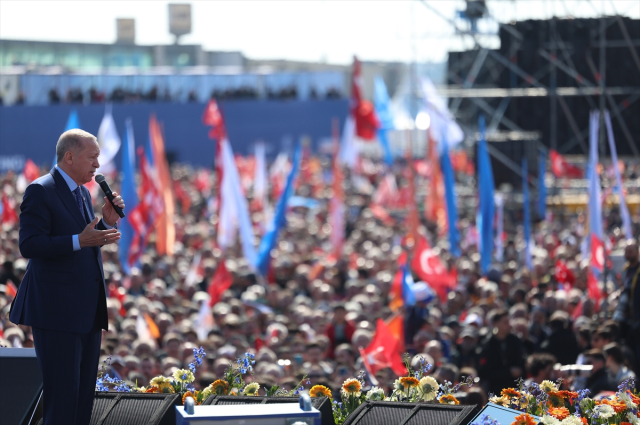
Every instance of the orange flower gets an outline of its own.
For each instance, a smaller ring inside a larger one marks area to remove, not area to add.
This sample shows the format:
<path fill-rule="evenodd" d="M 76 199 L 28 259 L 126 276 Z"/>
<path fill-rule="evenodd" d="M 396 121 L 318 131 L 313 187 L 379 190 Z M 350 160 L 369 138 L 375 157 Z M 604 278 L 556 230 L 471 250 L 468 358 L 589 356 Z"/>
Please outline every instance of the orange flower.
<path fill-rule="evenodd" d="M 620 413 L 626 410 L 627 409 L 626 405 L 622 402 L 615 400 L 603 399 L 602 398 L 601 403 L 602 404 L 610 405 L 614 410 L 616 414 Z"/>
<path fill-rule="evenodd" d="M 461 403 L 452 395 L 450 394 L 446 395 L 444 395 L 440 397 L 439 401 L 441 404 L 458 405 Z"/>
<path fill-rule="evenodd" d="M 150 387 L 145 390 L 145 393 L 159 393 L 159 388 L 155 387 Z"/>
<path fill-rule="evenodd" d="M 502 390 L 501 395 L 506 396 L 512 398 L 519 398 L 521 397 L 521 393 L 513 388 L 507 388 Z"/>
<path fill-rule="evenodd" d="M 580 397 L 578 396 L 580 395 L 576 392 L 568 391 L 564 390 L 557 392 L 564 398 L 569 400 L 570 404 L 573 404 L 573 399 Z"/>
<path fill-rule="evenodd" d="M 417 378 L 413 377 L 400 377 L 399 379 L 403 386 L 407 388 L 410 388 L 418 386 L 420 382 Z"/>
<path fill-rule="evenodd" d="M 325 386 L 321 385 L 315 385 L 310 389 L 309 393 L 310 397 L 325 397 L 332 398 L 332 393 L 330 389 Z"/>
<path fill-rule="evenodd" d="M 630 392 L 628 392 L 634 404 L 638 405 L 639 403 L 640 405 L 640 397 L 638 397 L 632 393 Z"/>
<path fill-rule="evenodd" d="M 531 416 L 530 415 L 525 413 L 515 417 L 515 421 L 510 424 L 512 425 L 536 425 L 537 421 Z"/>
<path fill-rule="evenodd" d="M 569 416 L 570 413 L 568 409 L 564 407 L 552 407 L 548 410 L 548 414 L 559 420 L 562 420 Z"/>
<path fill-rule="evenodd" d="M 586 418 L 582 417 L 580 418 L 582 422 L 584 425 L 588 425 L 588 422 Z M 630 423 L 629 425 L 631 425 Z"/>
<path fill-rule="evenodd" d="M 187 397 L 192 397 L 195 401 L 195 397 L 194 394 L 190 391 L 188 391 L 183 395 L 182 400 L 183 406 L 185 403 L 185 401 Z"/>
<path fill-rule="evenodd" d="M 620 422 L 620 424 L 618 425 L 632 425 L 631 423 L 627 422 Z"/>

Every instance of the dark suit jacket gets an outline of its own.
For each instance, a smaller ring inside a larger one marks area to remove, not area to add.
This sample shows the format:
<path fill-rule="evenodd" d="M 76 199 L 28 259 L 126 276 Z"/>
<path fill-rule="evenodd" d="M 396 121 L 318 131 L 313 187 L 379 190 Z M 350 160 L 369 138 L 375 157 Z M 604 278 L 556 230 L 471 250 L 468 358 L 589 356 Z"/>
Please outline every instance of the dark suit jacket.
<path fill-rule="evenodd" d="M 19 241 L 20 252 L 29 262 L 11 310 L 10 319 L 13 323 L 53 330 L 84 334 L 91 330 L 96 320 L 96 312 L 99 311 L 98 322 L 103 329 L 107 329 L 108 321 L 106 314 L 106 289 L 103 272 L 101 253 L 99 247 L 87 247 L 73 251 L 72 235 L 81 233 L 87 225 L 79 209 L 74 196 L 58 169 L 54 167 L 50 173 L 32 182 L 26 189 L 21 207 Z M 90 221 L 94 218 L 90 194 L 84 186 L 80 186 Z M 102 221 L 97 225 L 98 229 L 105 230 Z"/>

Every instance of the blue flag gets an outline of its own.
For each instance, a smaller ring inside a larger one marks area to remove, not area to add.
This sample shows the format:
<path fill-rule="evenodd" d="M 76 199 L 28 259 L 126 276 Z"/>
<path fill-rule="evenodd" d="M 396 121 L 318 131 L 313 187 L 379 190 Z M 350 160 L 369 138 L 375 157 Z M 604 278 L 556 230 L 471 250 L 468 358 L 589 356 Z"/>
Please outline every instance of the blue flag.
<path fill-rule="evenodd" d="M 405 306 L 414 306 L 416 303 L 416 298 L 412 288 L 415 283 L 408 264 L 403 265 L 402 287 L 403 301 Z"/>
<path fill-rule="evenodd" d="M 138 205 L 139 201 L 136 189 L 135 170 L 136 170 L 135 145 L 132 124 L 132 120 L 128 118 L 125 124 L 125 129 L 122 153 L 122 163 L 121 168 L 123 175 L 120 193 L 124 201 L 128 211 L 130 211 Z M 129 221 L 129 216 L 126 217 L 120 221 L 119 228 L 121 235 L 119 246 L 119 257 L 121 265 L 126 273 L 130 275 L 131 266 L 128 262 L 131 243 L 134 235 L 133 229 Z"/>
<path fill-rule="evenodd" d="M 546 167 L 546 158 L 547 156 L 545 151 L 540 150 L 538 160 L 538 194 L 537 211 L 539 216 L 543 221 L 546 217 L 546 204 L 547 190 L 545 181 Z"/>
<path fill-rule="evenodd" d="M 479 234 L 479 240 L 481 259 L 480 264 L 483 276 L 487 273 L 492 260 L 494 238 L 493 226 L 495 210 L 494 197 L 494 181 L 490 159 L 485 138 L 485 120 L 484 115 L 480 115 L 479 120 L 479 125 L 480 139 L 477 152 L 479 197 L 479 205 L 476 222 Z"/>
<path fill-rule="evenodd" d="M 393 165 L 393 157 L 391 152 L 390 145 L 387 135 L 387 131 L 394 129 L 394 123 L 389 108 L 389 98 L 386 86 L 382 78 L 378 76 L 374 81 L 374 103 L 376 114 L 379 120 L 380 124 L 377 134 L 383 148 L 384 160 L 387 165 Z"/>
<path fill-rule="evenodd" d="M 65 128 L 65 132 L 72 129 L 80 128 L 80 124 L 78 116 L 76 109 L 72 109 L 69 115 Z M 54 158 L 52 168 L 57 164 L 57 155 L 58 154 L 54 153 Z"/>
<path fill-rule="evenodd" d="M 528 182 L 528 163 L 526 157 L 522 157 L 522 180 L 523 202 L 523 211 L 525 250 L 524 255 L 526 267 L 530 270 L 532 270 L 531 241 L 531 231 L 530 202 Z"/>
<path fill-rule="evenodd" d="M 597 172 L 597 167 L 599 159 L 598 154 L 599 111 L 591 111 L 590 118 L 590 152 L 588 166 L 588 189 L 589 197 L 588 204 L 590 233 L 595 234 L 600 241 L 603 241 L 603 235 L 601 197 L 601 189 L 599 176 Z"/>
<path fill-rule="evenodd" d="M 456 257 L 460 256 L 459 237 L 457 226 L 458 219 L 455 192 L 455 185 L 454 174 L 448 151 L 448 144 L 445 139 L 442 145 L 442 152 L 440 156 L 440 166 L 442 171 L 444 183 L 448 223 L 448 232 L 450 247 L 450 252 Z"/>
<path fill-rule="evenodd" d="M 268 268 L 270 262 L 271 252 L 277 241 L 280 230 L 286 225 L 286 212 L 289 199 L 293 196 L 294 188 L 294 182 L 299 169 L 301 157 L 301 146 L 299 143 L 295 150 L 293 160 L 293 166 L 287 179 L 285 188 L 278 203 L 273 220 L 261 241 L 259 248 L 258 256 L 256 265 L 256 269 L 260 272 L 262 276 L 267 276 Z"/>

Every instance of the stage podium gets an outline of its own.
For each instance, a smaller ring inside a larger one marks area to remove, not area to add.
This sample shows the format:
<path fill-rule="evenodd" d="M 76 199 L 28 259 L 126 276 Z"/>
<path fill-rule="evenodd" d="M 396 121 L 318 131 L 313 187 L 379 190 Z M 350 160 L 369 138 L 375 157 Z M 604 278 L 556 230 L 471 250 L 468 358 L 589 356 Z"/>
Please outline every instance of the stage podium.
<path fill-rule="evenodd" d="M 192 397 L 186 398 L 184 406 L 176 406 L 176 425 L 235 425 L 239 424 L 246 425 L 321 425 L 321 415 L 319 411 L 311 406 L 311 399 L 306 395 L 302 395 L 299 404 L 291 403 L 276 404 L 234 405 L 222 405 L 194 406 Z"/>

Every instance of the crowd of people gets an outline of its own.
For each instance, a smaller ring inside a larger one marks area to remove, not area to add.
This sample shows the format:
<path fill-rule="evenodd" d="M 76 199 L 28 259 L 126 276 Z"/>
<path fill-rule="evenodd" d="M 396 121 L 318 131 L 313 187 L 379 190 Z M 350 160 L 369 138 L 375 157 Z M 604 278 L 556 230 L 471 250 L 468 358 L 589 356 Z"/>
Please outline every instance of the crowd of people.
<path fill-rule="evenodd" d="M 156 85 L 148 90 L 131 90 L 117 86 L 109 93 L 93 87 L 85 93 L 82 89 L 77 87 L 68 89 L 64 95 L 56 88 L 51 88 L 48 93 L 49 105 L 65 103 L 69 104 L 102 103 L 106 102 L 121 103 L 160 102 L 175 102 L 182 94 L 173 93 L 168 89 L 161 90 Z M 294 85 L 276 89 L 267 88 L 264 94 L 260 93 L 256 87 L 250 86 L 243 86 L 225 89 L 215 89 L 210 93 L 210 98 L 218 100 L 240 100 L 264 98 L 278 100 L 294 100 L 299 99 L 298 88 Z M 309 96 L 310 99 L 339 99 L 343 96 L 337 88 L 331 87 L 323 93 L 312 86 Z M 195 90 L 189 90 L 187 97 L 187 102 L 197 102 L 201 100 Z M 21 102 L 24 103 L 24 97 Z"/>
<path fill-rule="evenodd" d="M 223 252 L 216 247 L 215 174 L 174 163 L 172 171 L 175 182 L 187 196 L 177 197 L 175 255 L 158 256 L 152 235 L 138 265 L 127 275 L 118 261 L 118 245 L 106 245 L 102 251 L 108 294 L 109 331 L 103 332 L 102 357 L 110 356 L 110 374 L 142 386 L 161 373 L 167 377 L 193 360 L 193 349 L 202 346 L 207 354 L 202 366 L 196 370 L 196 390 L 222 376 L 229 363 L 249 352 L 255 354 L 254 378 L 264 388 L 276 384 L 291 390 L 305 375 L 313 385 L 321 384 L 338 391 L 343 381 L 365 369 L 359 350 L 371 344 L 378 319 L 388 320 L 395 314 L 389 307 L 391 289 L 401 253 L 411 251 L 404 243 L 407 232 L 406 211 L 393 211 L 388 220 L 381 220 L 370 207 L 373 193 L 383 177 L 383 165 L 371 162 L 364 176 L 367 184 L 354 184 L 348 172 L 345 179 L 346 219 L 345 240 L 342 257 L 329 257 L 331 226 L 327 223 L 331 162 L 328 158 L 315 158 L 304 161 L 295 194 L 321 201 L 313 207 L 297 206 L 287 212 L 287 223 L 273 252 L 269 276 L 259 277 L 243 257 L 240 242 Z M 436 224 L 421 217 L 420 231 L 430 240 L 436 254 L 457 277 L 455 286 L 443 299 L 417 294 L 416 304 L 399 309 L 404 318 L 405 348 L 413 365 L 424 359 L 433 365 L 430 373 L 439 381 L 459 382 L 467 376 L 480 377 L 480 383 L 458 397 L 463 403 L 484 404 L 491 395 L 514 385 L 517 378 L 538 382 L 563 377 L 563 388 L 588 388 L 593 394 L 612 390 L 640 370 L 640 291 L 634 291 L 639 276 L 638 243 L 624 239 L 617 208 L 605 209 L 603 219 L 610 259 L 623 256 L 628 269 L 609 264 L 604 274 L 597 276 L 601 300 L 588 295 L 590 259 L 581 245 L 589 230 L 584 212 L 556 209 L 533 226 L 533 269 L 525 268 L 520 204 L 507 202 L 507 214 L 503 260 L 494 262 L 485 276 L 480 271 L 473 198 L 460 197 L 461 256 L 451 255 L 446 235 Z M 33 347 L 33 339 L 28 327 L 14 325 L 7 319 L 12 297 L 11 284 L 18 286 L 28 264 L 19 250 L 19 222 L 4 222 L 0 236 L 0 304 L 1 346 Z M 213 325 L 204 335 L 199 328 L 199 313 L 216 270 L 223 260 L 234 281 L 211 311 Z M 18 212 L 22 194 L 17 191 L 15 174 L 0 176 L 0 186 Z M 157 339 L 138 336 L 140 315 L 148 316 L 158 327 Z M 390 394 L 396 375 L 391 369 L 381 369 L 375 376 L 381 387 Z M 407 166 L 397 163 L 392 170 L 400 192 L 408 183 Z M 251 198 L 251 184 L 246 189 L 258 239 L 263 215 Z M 423 205 L 427 185 L 424 178 L 417 174 L 418 205 Z M 625 170 L 625 179 L 638 179 L 640 164 L 630 163 Z M 634 237 L 640 235 L 640 209 L 632 211 Z M 194 259 L 200 258 L 194 280 Z"/>

